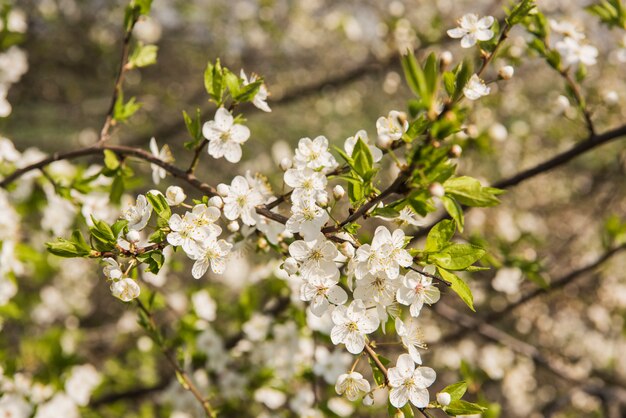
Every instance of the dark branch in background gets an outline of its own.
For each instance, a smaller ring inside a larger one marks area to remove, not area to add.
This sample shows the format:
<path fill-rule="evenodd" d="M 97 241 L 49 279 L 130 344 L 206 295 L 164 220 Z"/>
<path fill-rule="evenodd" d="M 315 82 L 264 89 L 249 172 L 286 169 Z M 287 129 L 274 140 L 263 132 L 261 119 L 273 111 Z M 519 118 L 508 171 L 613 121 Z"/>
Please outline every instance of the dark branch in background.
<path fill-rule="evenodd" d="M 207 195 L 212 196 L 217 194 L 216 190 L 211 186 L 199 180 L 192 174 L 162 160 L 150 153 L 139 148 L 117 145 L 95 145 L 93 146 L 84 148 L 77 150 L 61 153 L 57 152 L 46 158 L 38 162 L 19 169 L 15 171 L 0 181 L 0 188 L 5 188 L 24 174 L 33 170 L 41 169 L 54 162 L 64 160 L 69 160 L 85 156 L 102 154 L 106 150 L 110 150 L 121 156 L 132 156 L 156 165 L 164 169 L 174 177 L 182 180 Z"/>
<path fill-rule="evenodd" d="M 569 384 L 576 386 L 590 395 L 598 397 L 605 396 L 613 398 L 621 398 L 622 401 L 626 402 L 626 390 L 624 390 L 622 382 L 616 382 L 614 387 L 610 388 L 597 384 L 590 383 L 588 379 L 582 379 L 575 376 L 567 369 L 563 366 L 567 361 L 561 358 L 559 362 L 550 359 L 545 356 L 535 347 L 491 325 L 483 323 L 479 320 L 461 313 L 444 304 L 436 304 L 434 307 L 435 312 L 446 319 L 462 327 L 464 330 L 477 332 L 481 337 L 507 347 L 515 352 L 531 359 L 537 364 Z"/>
<path fill-rule="evenodd" d="M 586 274 L 596 269 L 613 257 L 617 253 L 626 250 L 626 244 L 622 244 L 606 252 L 592 263 L 572 271 L 558 279 L 552 282 L 547 290 L 539 289 L 534 290 L 522 297 L 517 301 L 509 304 L 501 310 L 491 312 L 481 318 L 472 318 L 473 324 L 445 336 L 441 338 L 440 343 L 447 343 L 453 342 L 478 329 L 482 324 L 496 322 L 502 319 L 514 310 L 520 306 L 543 295 L 547 295 L 564 287 Z"/>
<path fill-rule="evenodd" d="M 129 69 L 127 64 L 130 50 L 130 43 L 132 36 L 132 32 L 137 22 L 137 17 L 131 20 L 125 31 L 122 48 L 120 63 L 116 79 L 114 84 L 114 88 L 109 107 L 99 138 L 98 143 L 101 144 L 107 141 L 110 136 L 110 129 L 114 124 L 114 112 L 117 101 L 121 94 L 125 73 Z"/>

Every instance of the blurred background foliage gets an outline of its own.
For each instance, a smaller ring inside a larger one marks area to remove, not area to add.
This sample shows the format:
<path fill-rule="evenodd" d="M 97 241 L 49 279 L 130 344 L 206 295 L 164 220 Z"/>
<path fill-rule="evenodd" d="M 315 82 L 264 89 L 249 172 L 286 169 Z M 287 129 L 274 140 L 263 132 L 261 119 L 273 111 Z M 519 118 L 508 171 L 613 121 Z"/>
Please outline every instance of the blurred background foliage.
<path fill-rule="evenodd" d="M 455 19 L 468 12 L 502 17 L 503 2 L 491 0 L 338 1 L 334 0 L 154 0 L 152 15 L 135 28 L 136 38 L 159 45 L 158 64 L 129 74 L 124 93 L 136 96 L 143 108 L 127 123 L 116 129 L 113 142 L 147 148 L 150 137 L 170 146 L 183 167 L 192 157 L 181 146 L 188 139 L 181 112 L 202 108 L 204 121 L 212 118 L 214 110 L 208 102 L 201 78 L 207 62 L 219 57 L 225 66 L 263 75 L 270 92 L 271 114 L 243 108 L 252 136 L 244 148 L 244 160 L 240 166 L 203 156 L 197 176 L 215 185 L 249 169 L 270 175 L 299 138 L 325 135 L 337 146 L 361 128 L 373 133 L 375 119 L 393 109 L 404 110 L 410 96 L 399 65 L 397 50 L 411 46 L 421 58 L 431 51 L 451 50 L 456 61 L 470 55 L 445 35 L 445 30 L 455 26 Z M 497 403 L 487 416 L 523 417 L 623 416 L 623 393 L 612 391 L 625 383 L 626 258 L 623 253 L 580 275 L 579 280 L 526 303 L 509 315 L 498 319 L 498 312 L 524 295 L 601 258 L 606 250 L 624 242 L 626 149 L 619 139 L 507 191 L 498 208 L 471 209 L 464 236 L 489 248 L 491 270 L 472 274 L 470 281 L 480 318 L 491 315 L 500 329 L 535 348 L 540 355 L 524 355 L 509 344 L 482 338 L 477 332 L 443 343 L 438 340 L 458 328 L 459 318 L 448 321 L 429 311 L 422 313 L 426 339 L 432 343 L 424 362 L 440 372 L 436 387 L 466 378 L 474 400 Z M 84 260 L 59 260 L 41 253 L 41 246 L 19 246 L 20 258 L 30 261 L 28 274 L 19 279 L 20 294 L 1 310 L 4 319 L 0 355 L 6 373 L 27 372 L 44 381 L 59 384 L 67 366 L 86 361 L 96 365 L 106 377 L 84 417 L 135 417 L 169 416 L 177 408 L 195 417 L 197 413 L 178 405 L 186 403 L 157 351 L 137 326 L 134 310 L 112 299 L 94 263 Z M 22 150 L 34 146 L 48 153 L 75 148 L 95 141 L 107 110 L 120 51 L 124 2 L 95 0 L 19 0 L 15 5 L 28 14 L 28 31 L 21 46 L 28 54 L 29 70 L 10 91 L 12 117 L 0 120 L 0 131 Z M 493 80 L 500 65 L 512 64 L 516 75 L 505 83 L 492 84 L 492 95 L 472 104 L 469 123 L 454 139 L 464 150 L 458 170 L 491 183 L 539 163 L 587 138 L 585 123 L 575 109 L 558 102 L 565 89 L 560 76 L 526 49 L 527 35 L 518 27 L 485 79 Z M 576 22 L 600 52 L 598 65 L 591 67 L 582 87 L 599 133 L 626 121 L 623 30 L 606 28 L 583 9 L 590 1 L 538 0 L 539 7 L 548 17 Z M 218 301 L 216 329 L 223 335 L 237 336 L 240 325 L 273 296 L 288 289 L 282 279 L 263 280 L 268 270 L 240 260 L 237 275 L 211 280 L 210 294 Z M 191 281 L 179 258 L 168 270 L 164 294 L 154 302 L 164 320 L 179 317 L 177 342 L 185 348 L 197 340 L 196 315 L 188 310 L 188 295 L 207 286 L 205 281 Z M 204 379 L 217 379 L 218 390 L 234 390 L 224 416 L 275 416 L 259 405 L 248 410 L 237 402 L 236 374 L 205 375 Z M 251 388 L 262 386 L 276 371 L 247 359 L 229 364 L 233 368 L 257 367 Z M 193 350 L 185 350 L 184 363 L 199 367 L 208 359 Z M 42 201 L 21 209 L 26 221 L 37 222 Z M 546 368 L 541 359 L 579 379 L 574 382 Z M 305 325 L 303 311 L 293 308 L 283 315 Z M 450 294 L 445 302 L 463 312 L 466 308 Z M 149 180 L 149 164 L 138 164 L 136 169 Z M 583 389 L 581 383 L 598 386 L 596 396 Z M 373 416 L 362 406 L 353 416 Z M 47 239 L 53 234 L 36 230 L 37 237 Z M 148 190 L 152 186 L 146 181 L 135 190 Z M 280 191 L 280 176 L 270 178 Z M 328 386 L 317 377 L 320 393 Z M 329 417 L 339 413 L 326 407 Z M 286 409 L 276 416 L 293 414 Z"/>

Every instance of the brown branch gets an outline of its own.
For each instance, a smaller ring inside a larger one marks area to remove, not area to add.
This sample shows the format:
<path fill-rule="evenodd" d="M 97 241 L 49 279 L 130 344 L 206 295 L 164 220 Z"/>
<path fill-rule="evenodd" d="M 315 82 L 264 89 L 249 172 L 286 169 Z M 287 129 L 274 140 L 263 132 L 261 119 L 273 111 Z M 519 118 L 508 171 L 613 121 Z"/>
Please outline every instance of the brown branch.
<path fill-rule="evenodd" d="M 541 296 L 546 295 L 563 288 L 589 272 L 593 271 L 609 260 L 616 254 L 622 251 L 626 250 L 626 244 L 622 244 L 606 252 L 592 263 L 572 271 L 558 279 L 552 282 L 547 290 L 539 289 L 534 290 L 522 297 L 518 300 L 509 304 L 500 311 L 494 311 L 480 318 L 472 319 L 474 321 L 473 325 L 466 327 L 445 336 L 441 338 L 440 342 L 445 343 L 449 343 L 457 340 L 463 337 L 468 333 L 474 331 L 483 324 L 487 324 L 501 320 L 517 308 Z"/>
<path fill-rule="evenodd" d="M 188 375 L 180 366 L 177 361 L 167 349 L 167 348 L 160 344 L 158 344 L 163 354 L 167 361 L 182 381 L 181 386 L 192 394 L 202 406 L 207 416 L 213 418 L 217 416 L 208 399 L 204 397 Z M 136 299 L 137 305 L 141 311 L 145 314 L 153 331 L 159 333 L 158 328 L 152 314 L 139 299 Z"/>
<path fill-rule="evenodd" d="M 98 142 L 98 144 L 102 144 L 110 138 L 110 128 L 115 125 L 114 114 L 115 106 L 122 90 L 125 74 L 129 68 L 127 64 L 130 50 L 130 43 L 132 36 L 132 32 L 134 27 L 137 22 L 137 16 L 130 23 L 126 29 L 123 40 L 120 63 L 114 86 L 112 97 L 100 135 Z"/>
<path fill-rule="evenodd" d="M 372 360 L 373 361 L 384 376 L 385 380 L 385 384 L 388 384 L 388 372 L 387 368 L 383 365 L 378 356 L 374 350 L 369 344 L 365 344 L 364 349 L 367 354 Z"/>
<path fill-rule="evenodd" d="M 216 195 L 217 191 L 211 186 L 197 179 L 194 175 L 160 159 L 148 152 L 139 148 L 117 145 L 95 145 L 93 146 L 84 148 L 77 150 L 61 153 L 57 152 L 46 158 L 38 162 L 16 170 L 12 173 L 0 181 L 0 188 L 5 188 L 20 177 L 25 174 L 33 170 L 41 169 L 54 162 L 62 160 L 69 160 L 86 156 L 102 154 L 106 150 L 112 151 L 119 155 L 126 156 L 132 156 L 156 165 L 164 169 L 174 177 L 182 180 L 207 195 L 212 196 Z"/>

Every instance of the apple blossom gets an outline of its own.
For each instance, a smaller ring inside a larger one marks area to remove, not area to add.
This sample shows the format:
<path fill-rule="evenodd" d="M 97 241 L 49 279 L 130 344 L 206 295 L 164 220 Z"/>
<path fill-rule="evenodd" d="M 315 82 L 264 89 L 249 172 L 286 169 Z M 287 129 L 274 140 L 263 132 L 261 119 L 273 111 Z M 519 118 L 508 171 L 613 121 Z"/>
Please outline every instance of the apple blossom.
<path fill-rule="evenodd" d="M 154 137 L 152 137 L 150 141 L 150 149 L 153 156 L 158 159 L 166 163 L 172 163 L 175 161 L 171 152 L 168 145 L 164 145 L 160 151 Z M 158 185 L 161 179 L 165 179 L 167 174 L 167 170 L 158 165 L 153 163 L 149 166 L 151 166 L 152 173 L 152 177 L 154 184 Z"/>
<path fill-rule="evenodd" d="M 397 360 L 396 367 L 388 368 L 388 378 L 391 389 L 389 395 L 389 400 L 392 405 L 397 408 L 401 408 L 410 401 L 415 406 L 419 408 L 423 408 L 427 406 L 429 402 L 429 394 L 427 388 L 436 380 L 436 373 L 432 368 L 426 367 L 421 367 L 415 368 L 415 364 L 410 355 L 406 354 L 401 354 Z"/>
<path fill-rule="evenodd" d="M 351 372 L 339 376 L 335 385 L 335 392 L 340 395 L 345 395 L 348 400 L 353 401 L 357 400 L 361 395 L 370 392 L 370 384 L 359 372 Z"/>
<path fill-rule="evenodd" d="M 165 196 L 167 203 L 171 206 L 177 206 L 184 202 L 186 195 L 184 191 L 181 187 L 177 186 L 169 186 L 166 190 Z"/>
<path fill-rule="evenodd" d="M 483 80 L 481 80 L 477 74 L 473 74 L 470 78 L 466 85 L 463 89 L 463 93 L 466 98 L 470 100 L 476 100 L 490 93 L 490 87 L 486 86 Z"/>
<path fill-rule="evenodd" d="M 140 293 L 140 288 L 138 284 L 132 279 L 128 278 L 123 278 L 119 280 L 112 282 L 110 286 L 110 289 L 113 295 L 114 296 L 125 302 L 128 302 L 138 297 Z"/>
<path fill-rule="evenodd" d="M 495 20 L 492 16 L 487 16 L 479 19 L 478 15 L 470 13 L 461 17 L 458 21 L 459 27 L 447 31 L 447 34 L 452 38 L 461 38 L 461 47 L 465 48 L 469 48 L 475 45 L 479 41 L 487 41 L 493 38 L 494 33 L 490 28 L 493 24 Z"/>
<path fill-rule="evenodd" d="M 152 207 L 144 195 L 138 195 L 135 205 L 132 205 L 128 207 L 123 216 L 128 222 L 128 228 L 139 231 L 145 228 L 150 218 L 152 211 Z"/>
<path fill-rule="evenodd" d="M 195 279 L 198 279 L 204 275 L 210 266 L 213 272 L 217 274 L 223 274 L 226 266 L 226 258 L 232 249 L 233 245 L 222 239 L 218 240 L 214 236 L 209 236 L 208 238 L 200 242 L 198 247 L 191 253 L 187 255 L 194 260 L 196 260 L 192 269 L 192 274 Z"/>
<path fill-rule="evenodd" d="M 242 156 L 241 144 L 245 143 L 250 136 L 250 130 L 245 126 L 240 124 L 234 123 L 234 119 L 231 113 L 221 106 L 216 112 L 214 120 L 207 122 L 203 125 L 202 132 L 205 138 L 209 141 L 208 154 L 217 159 L 224 157 L 228 161 L 232 163 L 238 163 Z"/>
<path fill-rule="evenodd" d="M 414 271 L 409 271 L 402 279 L 402 285 L 397 291 L 396 297 L 399 303 L 410 306 L 410 312 L 413 317 L 418 317 L 424 303 L 431 305 L 437 302 L 440 297 L 440 292 L 438 288 L 432 284 L 432 278 Z"/>
<path fill-rule="evenodd" d="M 303 168 L 307 167 L 317 171 L 321 171 L 325 174 L 339 165 L 336 160 L 328 150 L 329 146 L 328 139 L 323 136 L 319 136 L 312 140 L 307 137 L 300 139 L 298 146 L 295 151 L 294 162 L 297 168 Z"/>
<path fill-rule="evenodd" d="M 392 142 L 399 140 L 408 129 L 409 125 L 406 115 L 402 112 L 393 110 L 389 112 L 388 117 L 380 116 L 376 122 L 376 125 L 378 137 L 378 143 L 382 148 L 386 148 L 391 145 Z"/>
<path fill-rule="evenodd" d="M 223 213 L 226 218 L 232 221 L 241 218 L 242 222 L 247 225 L 252 226 L 256 224 L 253 214 L 257 205 L 261 204 L 263 199 L 261 194 L 250 186 L 249 182 L 243 176 L 236 176 L 233 180 L 230 187 L 226 185 L 227 191 L 223 199 L 224 203 Z"/>
<path fill-rule="evenodd" d="M 358 354 L 363 350 L 366 342 L 365 335 L 373 332 L 379 327 L 379 321 L 377 317 L 367 312 L 366 308 L 361 300 L 354 300 L 347 308 L 342 305 L 336 307 L 332 313 L 332 320 L 335 325 L 331 331 L 331 339 L 334 345 L 344 343 L 348 351 L 353 354 Z"/>

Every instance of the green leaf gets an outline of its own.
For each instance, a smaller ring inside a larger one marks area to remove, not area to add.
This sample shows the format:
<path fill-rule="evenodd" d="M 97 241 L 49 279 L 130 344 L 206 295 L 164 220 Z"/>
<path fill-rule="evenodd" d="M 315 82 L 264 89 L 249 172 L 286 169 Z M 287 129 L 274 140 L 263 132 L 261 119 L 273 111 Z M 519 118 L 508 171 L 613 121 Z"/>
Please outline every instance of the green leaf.
<path fill-rule="evenodd" d="M 192 140 L 184 143 L 185 148 L 191 150 L 195 148 L 199 143 L 202 139 L 202 130 L 201 113 L 199 108 L 196 108 L 196 116 L 197 117 L 193 118 L 188 115 L 186 111 L 183 111 L 183 116 L 186 127 L 192 139 Z"/>
<path fill-rule="evenodd" d="M 441 249 L 439 252 L 429 255 L 429 260 L 438 266 L 450 270 L 463 270 L 470 266 L 485 255 L 485 250 L 477 246 L 470 244 L 460 244 L 452 243 Z"/>
<path fill-rule="evenodd" d="M 509 26 L 513 26 L 523 21 L 536 7 L 535 0 L 522 0 L 515 5 L 507 14 L 506 21 Z"/>
<path fill-rule="evenodd" d="M 446 413 L 451 416 L 480 414 L 487 409 L 486 408 L 474 403 L 469 402 L 461 400 L 457 400 L 452 402 L 447 406 L 443 408 Z"/>
<path fill-rule="evenodd" d="M 480 182 L 475 178 L 464 176 L 447 179 L 443 184 L 446 194 L 450 195 L 456 199 L 461 204 L 476 207 L 481 207 L 494 206 L 500 203 L 499 199 L 496 196 L 503 193 L 503 190 L 482 186 Z"/>
<path fill-rule="evenodd" d="M 67 240 L 62 238 L 58 238 L 56 242 L 47 242 L 46 245 L 49 252 L 53 254 L 58 256 L 67 258 L 80 257 L 85 257 L 90 254 L 90 250 L 86 250 L 83 246 L 72 241 Z"/>
<path fill-rule="evenodd" d="M 427 58 L 426 62 L 424 66 L 424 74 L 429 101 L 430 103 L 430 98 L 434 95 L 437 89 L 438 85 L 438 60 L 435 54 L 431 52 Z"/>
<path fill-rule="evenodd" d="M 455 73 L 456 77 L 455 84 L 455 91 L 453 96 L 453 100 L 458 100 L 463 93 L 463 89 L 467 83 L 473 72 L 472 63 L 467 59 L 460 64 L 456 67 Z"/>
<path fill-rule="evenodd" d="M 240 94 L 240 86 L 242 80 L 228 69 L 224 68 L 223 72 L 224 76 L 224 80 L 228 89 L 230 93 L 233 98 Z"/>
<path fill-rule="evenodd" d="M 110 195 L 110 201 L 115 204 L 120 204 L 122 196 L 125 190 L 124 178 L 120 174 L 114 177 L 113 182 L 111 186 Z"/>
<path fill-rule="evenodd" d="M 460 232 L 463 232 L 464 226 L 464 218 L 463 209 L 455 199 L 449 196 L 443 196 L 441 199 L 442 203 L 447 212 L 452 218 L 456 223 L 457 227 Z"/>
<path fill-rule="evenodd" d="M 354 163 L 354 170 L 361 178 L 365 179 L 368 173 L 372 170 L 373 166 L 373 158 L 371 152 L 369 148 L 364 142 L 361 138 L 358 138 L 353 151 L 352 156 Z"/>
<path fill-rule="evenodd" d="M 263 84 L 263 80 L 257 80 L 244 86 L 242 86 L 238 94 L 233 95 L 233 99 L 238 102 L 245 102 L 252 101 L 260 89 Z"/>
<path fill-rule="evenodd" d="M 444 75 L 443 76 L 444 86 L 447 94 L 451 97 L 453 96 L 455 91 L 456 79 L 455 75 L 451 72 L 447 71 L 442 74 Z"/>
<path fill-rule="evenodd" d="M 209 62 L 204 74 L 204 80 L 205 88 L 211 97 L 211 100 L 215 102 L 220 107 L 223 103 L 223 96 L 225 89 L 224 72 L 219 59 L 217 59 L 215 65 Z"/>
<path fill-rule="evenodd" d="M 451 220 L 443 220 L 438 223 L 430 230 L 426 240 L 425 251 L 428 252 L 435 252 L 440 250 L 446 246 L 449 242 L 455 232 L 455 223 Z"/>
<path fill-rule="evenodd" d="M 75 244 L 76 248 L 82 249 L 82 250 L 87 252 L 88 254 L 91 250 L 90 246 L 86 241 L 82 234 L 80 230 L 74 230 L 71 235 L 72 241 Z"/>
<path fill-rule="evenodd" d="M 423 71 L 416 59 L 413 53 L 408 53 L 401 57 L 401 62 L 407 83 L 412 91 L 421 99 L 425 99 L 425 92 L 427 92 L 427 86 L 425 76 Z"/>
<path fill-rule="evenodd" d="M 137 44 L 137 45 L 130 56 L 128 60 L 128 64 L 130 68 L 140 68 L 155 64 L 157 59 L 158 46 L 154 45 L 145 45 L 141 42 Z"/>
<path fill-rule="evenodd" d="M 461 381 L 448 386 L 441 391 L 450 394 L 452 401 L 460 400 L 467 390 L 468 385 L 465 381 Z"/>
<path fill-rule="evenodd" d="M 120 219 L 113 224 L 111 225 L 111 229 L 115 237 L 118 237 L 123 229 L 127 226 L 128 222 L 126 219 Z"/>
<path fill-rule="evenodd" d="M 93 216 L 91 217 L 93 225 L 90 229 L 91 236 L 94 247 L 99 251 L 109 251 L 115 247 L 117 238 L 108 224 L 102 221 L 97 220 Z"/>
<path fill-rule="evenodd" d="M 454 274 L 440 267 L 436 267 L 439 273 L 443 279 L 451 283 L 450 287 L 468 306 L 472 311 L 476 311 L 473 305 L 473 296 L 470 289 L 466 283 L 460 278 Z"/>
<path fill-rule="evenodd" d="M 110 170 L 114 171 L 118 169 L 120 165 L 120 162 L 117 156 L 113 151 L 106 149 L 104 151 L 104 163 L 106 167 Z"/>
<path fill-rule="evenodd" d="M 154 210 L 160 218 L 167 220 L 171 217 L 172 212 L 170 207 L 165 198 L 162 194 L 158 193 L 147 193 L 146 197 L 149 202 L 152 206 Z"/>
<path fill-rule="evenodd" d="M 128 102 L 124 103 L 124 97 L 122 92 L 120 91 L 114 107 L 113 117 L 116 121 L 123 122 L 127 120 L 132 116 L 140 109 L 142 105 L 141 103 L 137 103 L 135 97 L 132 97 Z"/>

